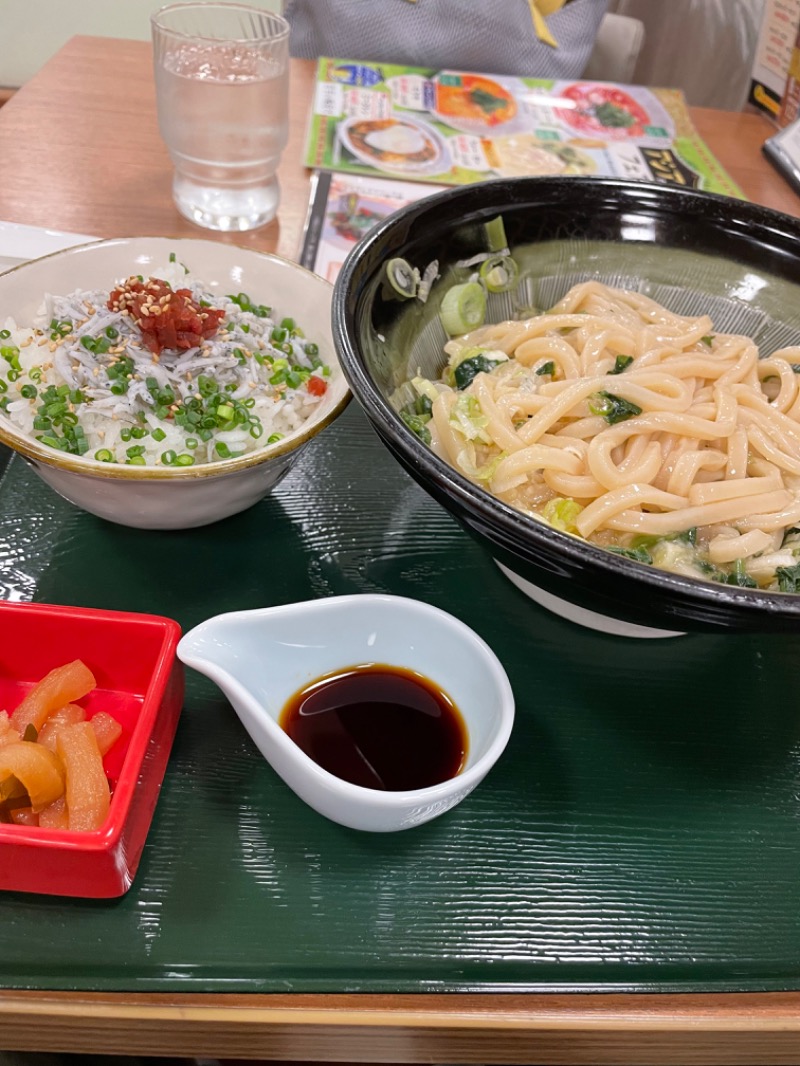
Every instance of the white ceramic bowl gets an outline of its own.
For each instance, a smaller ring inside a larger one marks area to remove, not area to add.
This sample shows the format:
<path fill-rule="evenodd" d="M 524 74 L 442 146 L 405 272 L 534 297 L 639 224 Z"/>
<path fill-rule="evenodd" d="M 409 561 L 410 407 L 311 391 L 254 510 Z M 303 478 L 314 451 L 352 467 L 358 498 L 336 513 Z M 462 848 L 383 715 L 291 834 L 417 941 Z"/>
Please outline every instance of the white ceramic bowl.
<path fill-rule="evenodd" d="M 176 653 L 185 664 L 210 677 L 225 693 L 257 747 L 283 780 L 312 808 L 334 821 L 352 828 L 377 832 L 401 830 L 423 823 L 454 807 L 478 785 L 504 750 L 514 721 L 514 698 L 506 672 L 488 645 L 466 625 L 440 609 L 412 599 L 367 593 L 213 616 L 183 636 Z M 412 791 L 381 791 L 350 784 L 320 767 L 295 744 L 277 722 L 286 702 L 308 683 L 332 671 L 367 662 L 413 669 L 439 686 L 454 700 L 466 725 L 469 743 L 466 764 L 458 775 L 437 785 Z"/>
<path fill-rule="evenodd" d="M 0 322 L 11 316 L 18 325 L 30 325 L 38 313 L 45 293 L 68 294 L 76 289 L 111 288 L 116 280 L 162 267 L 173 253 L 213 292 L 247 292 L 254 300 L 271 305 L 278 317 L 294 317 L 308 336 L 318 342 L 321 357 L 331 368 L 327 391 L 309 420 L 279 441 L 247 455 L 184 468 L 130 466 L 104 463 L 86 456 L 75 456 L 44 446 L 0 415 L 0 440 L 25 458 L 48 485 L 76 506 L 105 519 L 125 525 L 153 529 L 176 529 L 202 526 L 249 508 L 266 495 L 283 477 L 311 439 L 341 413 L 350 397 L 332 342 L 330 323 L 331 285 L 293 262 L 268 254 L 212 240 L 142 237 L 105 240 L 70 248 L 21 265 L 0 276 Z"/>

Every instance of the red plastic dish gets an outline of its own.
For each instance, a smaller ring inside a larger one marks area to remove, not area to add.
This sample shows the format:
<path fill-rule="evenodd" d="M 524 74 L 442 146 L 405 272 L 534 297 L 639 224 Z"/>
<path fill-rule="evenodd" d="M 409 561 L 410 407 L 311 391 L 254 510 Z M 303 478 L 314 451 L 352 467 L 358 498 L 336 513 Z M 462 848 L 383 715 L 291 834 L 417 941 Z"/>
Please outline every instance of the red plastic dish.
<path fill-rule="evenodd" d="M 108 817 L 102 828 L 91 833 L 0 824 L 0 889 L 95 898 L 122 896 L 132 884 L 159 794 L 183 701 L 184 680 L 182 664 L 174 655 L 181 632 L 177 622 L 160 616 L 59 606 L 0 602 L 0 706 L 11 712 L 31 687 L 53 668 L 80 657 L 97 678 L 97 688 L 81 702 L 90 718 L 96 711 L 105 710 L 122 723 L 123 734 L 103 761 L 113 789 Z"/>

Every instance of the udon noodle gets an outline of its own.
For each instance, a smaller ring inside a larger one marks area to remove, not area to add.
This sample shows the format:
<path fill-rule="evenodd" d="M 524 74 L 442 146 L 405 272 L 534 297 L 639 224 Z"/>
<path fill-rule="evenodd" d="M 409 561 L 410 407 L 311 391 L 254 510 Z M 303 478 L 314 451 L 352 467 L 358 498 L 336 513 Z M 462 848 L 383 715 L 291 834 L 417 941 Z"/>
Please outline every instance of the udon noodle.
<path fill-rule="evenodd" d="M 761 359 L 756 343 L 746 336 L 716 333 L 711 318 L 679 316 L 642 294 L 588 282 L 574 286 L 549 312 L 524 320 L 486 325 L 447 344 L 449 362 L 441 382 L 414 381 L 424 414 L 417 427 L 441 456 L 503 501 L 558 528 L 635 559 L 690 576 L 780 591 L 800 591 L 800 492 L 800 346 L 783 349 Z"/>

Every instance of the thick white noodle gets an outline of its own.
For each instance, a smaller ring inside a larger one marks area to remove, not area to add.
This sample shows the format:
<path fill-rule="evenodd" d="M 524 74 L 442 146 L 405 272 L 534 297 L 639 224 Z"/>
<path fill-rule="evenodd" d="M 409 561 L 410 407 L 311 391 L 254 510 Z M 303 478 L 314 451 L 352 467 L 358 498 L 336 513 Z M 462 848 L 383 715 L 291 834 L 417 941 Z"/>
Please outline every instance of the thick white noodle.
<path fill-rule="evenodd" d="M 606 545 L 626 546 L 634 534 L 672 535 L 698 527 L 711 563 L 728 565 L 742 559 L 763 584 L 771 580 L 762 563 L 766 554 L 782 566 L 794 556 L 781 547 L 783 531 L 800 521 L 800 373 L 800 346 L 785 349 L 761 360 L 752 338 L 717 333 L 709 316 L 687 317 L 675 314 L 644 295 L 588 282 L 573 287 L 551 311 L 526 320 L 488 324 L 457 341 L 455 349 L 476 346 L 505 353 L 510 358 L 493 373 L 479 373 L 463 393 L 443 389 L 433 405 L 431 428 L 437 450 L 509 504 L 533 514 L 555 497 L 572 497 L 581 508 L 572 528 L 580 535 Z M 463 396 L 475 397 L 480 415 L 476 432 L 465 432 L 464 419 L 455 416 Z M 607 394 L 627 405 L 620 420 L 610 425 L 601 403 Z"/>

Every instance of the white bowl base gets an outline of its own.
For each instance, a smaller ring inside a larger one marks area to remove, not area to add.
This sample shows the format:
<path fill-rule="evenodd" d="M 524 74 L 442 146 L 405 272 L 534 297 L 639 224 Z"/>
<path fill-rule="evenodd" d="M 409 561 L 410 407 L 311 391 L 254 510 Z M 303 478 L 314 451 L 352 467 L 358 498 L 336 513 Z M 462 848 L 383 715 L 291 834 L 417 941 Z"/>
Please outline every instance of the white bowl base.
<path fill-rule="evenodd" d="M 650 639 L 683 636 L 685 632 L 663 630 L 626 622 L 574 605 L 541 589 L 495 560 L 499 568 L 511 582 L 525 594 L 541 606 L 564 619 L 591 629 L 617 636 Z"/>

